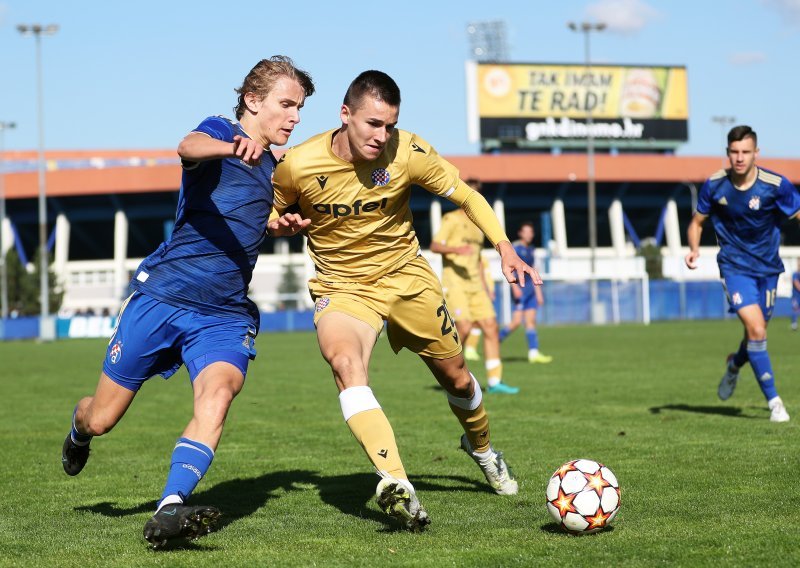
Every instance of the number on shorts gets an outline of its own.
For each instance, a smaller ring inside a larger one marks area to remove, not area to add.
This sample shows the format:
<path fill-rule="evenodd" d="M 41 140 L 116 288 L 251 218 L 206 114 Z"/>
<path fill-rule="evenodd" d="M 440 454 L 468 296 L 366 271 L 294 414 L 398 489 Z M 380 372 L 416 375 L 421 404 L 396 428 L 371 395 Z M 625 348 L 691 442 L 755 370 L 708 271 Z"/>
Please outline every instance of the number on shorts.
<path fill-rule="evenodd" d="M 777 290 L 773 289 L 774 290 L 767 290 L 766 293 L 766 308 L 770 308 L 774 306 L 775 303 Z"/>
<path fill-rule="evenodd" d="M 454 340 L 458 343 L 458 337 L 457 332 L 454 331 L 454 321 L 449 313 L 446 303 L 443 301 L 441 306 L 437 310 L 437 316 L 442 317 L 441 332 L 443 337 L 452 333 Z"/>

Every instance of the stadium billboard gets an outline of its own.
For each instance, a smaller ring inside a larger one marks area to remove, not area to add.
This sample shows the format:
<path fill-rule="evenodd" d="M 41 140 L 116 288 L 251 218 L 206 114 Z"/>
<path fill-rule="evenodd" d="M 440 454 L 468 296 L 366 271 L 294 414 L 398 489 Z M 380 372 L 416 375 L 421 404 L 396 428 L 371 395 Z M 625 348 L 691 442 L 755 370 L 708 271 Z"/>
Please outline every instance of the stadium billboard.
<path fill-rule="evenodd" d="M 589 130 L 587 123 L 591 112 L 591 130 L 596 147 L 663 150 L 673 149 L 688 139 L 688 100 L 686 68 L 681 66 L 629 66 L 593 65 L 590 72 L 585 65 L 569 64 L 477 63 L 468 61 L 467 70 L 470 141 L 480 141 L 484 150 L 524 148 L 585 148 Z"/>

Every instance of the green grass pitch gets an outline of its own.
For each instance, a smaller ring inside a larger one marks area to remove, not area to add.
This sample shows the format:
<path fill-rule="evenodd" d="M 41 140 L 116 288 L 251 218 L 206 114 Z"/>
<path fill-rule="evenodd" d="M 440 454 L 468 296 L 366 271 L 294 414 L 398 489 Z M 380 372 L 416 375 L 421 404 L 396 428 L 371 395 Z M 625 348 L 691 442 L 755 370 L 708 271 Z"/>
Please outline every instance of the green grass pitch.
<path fill-rule="evenodd" d="M 246 387 L 234 403 L 213 465 L 190 502 L 217 505 L 224 514 L 221 530 L 196 541 L 153 553 L 140 535 L 164 483 L 170 452 L 191 413 L 190 387 L 184 370 L 167 382 L 155 377 L 145 385 L 126 416 L 112 433 L 94 441 L 87 469 L 73 479 L 64 474 L 58 459 L 74 403 L 93 391 L 106 342 L 99 340 L 72 340 L 43 345 L 32 342 L 0 343 L 0 566 L 535 566 L 655 566 L 799 566 L 800 496 L 796 475 L 800 464 L 800 334 L 792 334 L 785 319 L 771 325 L 769 345 L 779 389 L 793 419 L 789 424 L 773 424 L 749 367 L 744 369 L 737 393 L 725 404 L 715 399 L 726 353 L 736 345 L 742 329 L 736 321 L 655 324 L 650 326 L 544 328 L 540 332 L 543 351 L 556 357 L 552 365 L 528 365 L 521 330 L 503 345 L 506 382 L 523 388 L 518 396 L 486 395 L 494 444 L 504 451 L 521 484 L 519 496 L 499 497 L 490 492 L 474 462 L 457 449 L 460 428 L 424 365 L 406 350 L 396 357 L 383 339 L 378 342 L 371 366 L 372 386 L 393 425 L 407 469 L 433 522 L 423 535 L 398 531 L 378 510 L 372 497 L 377 478 L 341 419 L 335 388 L 312 333 L 264 334 L 257 339 L 259 357 L 251 367 Z M 544 506 L 544 491 L 551 472 L 564 462 L 583 456 L 609 465 L 622 484 L 622 509 L 611 531 L 575 538 L 559 532 Z M 473 363 L 477 375 L 483 383 L 483 369 Z"/>

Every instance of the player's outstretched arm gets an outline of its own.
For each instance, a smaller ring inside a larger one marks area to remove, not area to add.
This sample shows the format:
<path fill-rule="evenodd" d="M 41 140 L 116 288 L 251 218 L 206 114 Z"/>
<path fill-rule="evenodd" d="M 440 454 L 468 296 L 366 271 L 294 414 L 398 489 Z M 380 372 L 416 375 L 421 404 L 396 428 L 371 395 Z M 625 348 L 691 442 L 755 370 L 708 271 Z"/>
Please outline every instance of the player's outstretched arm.
<path fill-rule="evenodd" d="M 301 215 L 297 213 L 285 213 L 282 215 L 268 221 L 267 228 L 268 234 L 273 237 L 284 237 L 293 236 L 307 227 L 311 223 L 310 219 L 303 219 Z"/>
<path fill-rule="evenodd" d="M 217 159 L 237 157 L 249 165 L 256 165 L 260 163 L 264 148 L 257 142 L 251 139 L 237 135 L 233 137 L 233 143 L 217 139 L 200 132 L 192 132 L 181 141 L 178 147 L 177 152 L 183 161 L 194 163 Z"/>
<path fill-rule="evenodd" d="M 521 287 L 525 287 L 525 281 L 524 274 L 530 275 L 534 285 L 538 286 L 542 284 L 541 278 L 535 268 L 532 267 L 525 263 L 518 255 L 512 244 L 508 240 L 497 243 L 496 248 L 501 257 L 502 272 L 509 283 L 516 283 Z"/>
<path fill-rule="evenodd" d="M 703 228 L 703 224 L 707 217 L 707 216 L 700 213 L 695 213 L 690 223 L 687 233 L 687 239 L 690 251 L 685 257 L 685 263 L 688 268 L 693 270 L 697 268 L 697 260 L 700 255 L 699 250 L 700 240 Z"/>

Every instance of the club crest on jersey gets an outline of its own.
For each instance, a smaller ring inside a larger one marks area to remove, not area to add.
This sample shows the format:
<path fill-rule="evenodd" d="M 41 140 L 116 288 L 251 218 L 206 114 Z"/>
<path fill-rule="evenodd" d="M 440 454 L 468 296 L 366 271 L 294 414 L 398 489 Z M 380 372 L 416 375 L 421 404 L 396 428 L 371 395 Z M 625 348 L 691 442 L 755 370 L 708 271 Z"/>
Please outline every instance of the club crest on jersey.
<path fill-rule="evenodd" d="M 759 210 L 760 208 L 760 198 L 759 196 L 755 196 L 750 199 L 748 205 L 751 210 Z"/>
<path fill-rule="evenodd" d="M 732 301 L 734 305 L 738 305 L 742 304 L 743 300 L 741 295 L 739 292 L 735 292 L 732 296 Z"/>
<path fill-rule="evenodd" d="M 250 349 L 253 347 L 256 334 L 256 331 L 253 329 L 248 328 L 248 329 L 243 339 L 242 344 L 245 348 Z"/>
<path fill-rule="evenodd" d="M 376 168 L 371 174 L 371 179 L 374 184 L 378 186 L 384 186 L 389 183 L 390 179 L 390 175 L 386 169 L 382 168 Z"/>
<path fill-rule="evenodd" d="M 320 312 L 329 305 L 330 301 L 330 297 L 321 297 L 316 301 L 315 306 L 315 310 L 316 312 Z"/>
<path fill-rule="evenodd" d="M 121 358 L 122 354 L 122 341 L 117 341 L 112 347 L 109 353 L 109 359 L 112 364 L 116 364 Z"/>

